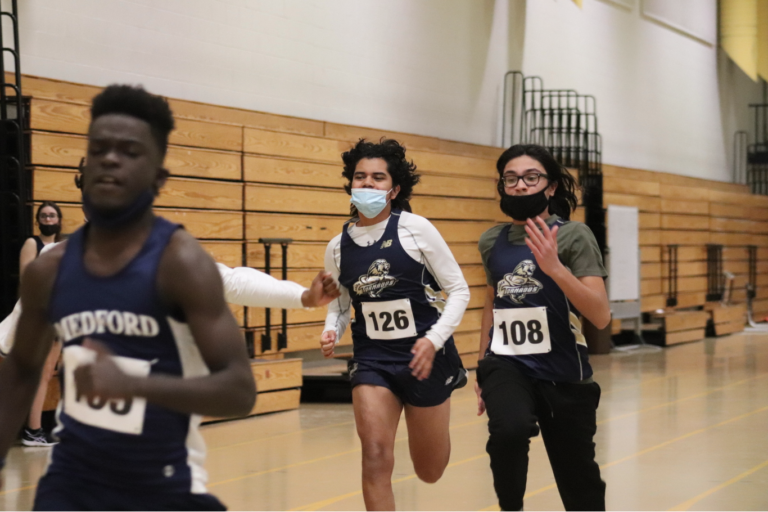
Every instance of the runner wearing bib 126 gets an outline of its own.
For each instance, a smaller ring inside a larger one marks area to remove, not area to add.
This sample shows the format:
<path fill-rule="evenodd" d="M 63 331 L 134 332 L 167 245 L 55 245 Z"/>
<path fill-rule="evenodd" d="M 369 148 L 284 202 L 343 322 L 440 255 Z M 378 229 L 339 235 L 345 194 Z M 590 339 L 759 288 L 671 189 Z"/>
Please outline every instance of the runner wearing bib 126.
<path fill-rule="evenodd" d="M 501 510 L 520 510 L 523 506 L 527 475 L 529 438 L 541 431 L 561 497 L 567 510 L 605 510 L 605 489 L 595 457 L 593 437 L 596 429 L 596 411 L 601 389 L 593 380 L 580 319 L 582 315 L 601 328 L 608 324 L 610 314 L 603 279 L 606 275 L 599 249 L 590 229 L 584 224 L 567 220 L 576 203 L 574 180 L 543 147 L 531 145 L 512 147 L 503 153 L 497 163 L 502 211 L 512 219 L 512 223 L 496 226 L 480 236 L 479 247 L 487 277 L 486 301 L 483 313 L 477 383 L 479 412 L 488 411 L 490 436 L 487 447 Z"/>
<path fill-rule="evenodd" d="M 363 496 L 368 509 L 389 510 L 394 508 L 391 478 L 394 461 L 394 439 L 401 412 L 405 411 L 411 455 L 417 475 L 424 481 L 433 482 L 440 478 L 449 460 L 450 444 L 448 426 L 451 392 L 466 382 L 466 375 L 452 337 L 453 331 L 459 324 L 469 299 L 469 290 L 459 267 L 437 229 L 426 219 L 406 211 L 412 188 L 418 181 L 414 165 L 405 159 L 405 149 L 393 140 L 371 143 L 361 140 L 353 149 L 343 155 L 348 192 L 352 195 L 353 217 L 326 248 L 325 268 L 339 280 L 341 297 L 330 304 L 321 343 L 324 356 L 329 357 L 351 320 L 352 324 L 353 358 L 349 363 L 356 421 L 363 452 Z"/>

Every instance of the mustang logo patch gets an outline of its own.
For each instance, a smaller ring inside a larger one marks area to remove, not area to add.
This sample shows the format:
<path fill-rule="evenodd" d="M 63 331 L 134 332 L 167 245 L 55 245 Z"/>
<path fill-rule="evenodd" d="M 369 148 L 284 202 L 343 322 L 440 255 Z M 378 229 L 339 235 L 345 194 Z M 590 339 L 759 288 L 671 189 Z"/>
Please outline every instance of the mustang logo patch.
<path fill-rule="evenodd" d="M 366 275 L 360 276 L 358 280 L 353 286 L 354 293 L 361 295 L 367 294 L 372 298 L 378 298 L 383 290 L 396 284 L 398 280 L 394 277 L 388 275 L 390 268 L 390 264 L 384 259 L 378 259 L 371 264 Z"/>
<path fill-rule="evenodd" d="M 498 282 L 497 291 L 497 296 L 500 298 L 507 296 L 516 304 L 522 304 L 522 300 L 526 295 L 538 293 L 543 289 L 543 285 L 537 280 L 532 277 L 537 266 L 530 260 L 524 260 L 517 265 L 512 273 L 506 274 L 502 280 Z"/>

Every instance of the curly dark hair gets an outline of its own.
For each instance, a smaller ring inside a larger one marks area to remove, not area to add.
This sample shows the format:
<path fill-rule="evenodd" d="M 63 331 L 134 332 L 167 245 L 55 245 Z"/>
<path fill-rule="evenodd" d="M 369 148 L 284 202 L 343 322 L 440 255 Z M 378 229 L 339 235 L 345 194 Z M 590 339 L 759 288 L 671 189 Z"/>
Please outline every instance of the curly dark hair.
<path fill-rule="evenodd" d="M 164 158 L 167 151 L 168 138 L 175 125 L 172 111 L 166 99 L 148 92 L 140 86 L 135 86 L 114 84 L 109 86 L 92 99 L 91 114 L 91 122 L 101 116 L 109 114 L 123 114 L 143 120 L 150 125 L 153 136 Z"/>
<path fill-rule="evenodd" d="M 394 139 L 382 139 L 377 143 L 367 141 L 362 137 L 353 148 L 341 155 L 344 165 L 342 175 L 347 181 L 343 189 L 351 196 L 352 181 L 356 167 L 360 160 L 378 158 L 384 159 L 387 164 L 387 169 L 393 181 L 393 186 L 399 186 L 400 190 L 397 196 L 392 201 L 392 208 L 400 209 L 411 212 L 410 201 L 414 186 L 420 181 L 420 175 L 416 173 L 416 166 L 413 162 L 406 159 L 406 148 Z M 350 209 L 351 216 L 357 216 L 357 211 L 353 204 Z"/>
<path fill-rule="evenodd" d="M 528 156 L 538 161 L 544 168 L 550 183 L 556 182 L 557 186 L 553 195 L 550 199 L 549 206 L 549 214 L 555 214 L 566 220 L 570 219 L 571 212 L 575 210 L 578 205 L 578 201 L 576 195 L 577 185 L 575 180 L 571 175 L 566 167 L 562 166 L 545 147 L 533 144 L 517 144 L 504 151 L 497 161 L 496 166 L 500 179 L 503 175 L 504 169 L 512 159 L 522 156 Z M 498 183 L 498 190 L 500 194 L 504 194 L 504 187 L 501 178 Z"/>

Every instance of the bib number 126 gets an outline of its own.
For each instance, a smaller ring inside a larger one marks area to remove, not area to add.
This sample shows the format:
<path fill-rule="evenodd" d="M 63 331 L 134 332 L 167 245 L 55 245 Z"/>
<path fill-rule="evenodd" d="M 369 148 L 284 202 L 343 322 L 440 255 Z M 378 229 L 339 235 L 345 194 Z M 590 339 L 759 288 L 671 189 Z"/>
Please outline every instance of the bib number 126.
<path fill-rule="evenodd" d="M 384 340 L 412 337 L 417 335 L 413 313 L 409 298 L 391 301 L 377 302 L 362 302 L 362 312 L 365 319 L 366 331 L 369 338 Z"/>

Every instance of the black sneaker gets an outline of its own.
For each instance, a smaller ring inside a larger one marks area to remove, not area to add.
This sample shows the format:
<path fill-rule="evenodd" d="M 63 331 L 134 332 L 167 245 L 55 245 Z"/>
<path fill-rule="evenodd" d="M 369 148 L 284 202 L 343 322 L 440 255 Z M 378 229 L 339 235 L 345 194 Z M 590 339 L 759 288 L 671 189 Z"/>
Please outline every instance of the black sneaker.
<path fill-rule="evenodd" d="M 468 379 L 468 371 L 462 367 L 459 371 L 458 375 L 454 383 L 454 389 L 458 389 L 462 388 L 467 385 Z"/>
<path fill-rule="evenodd" d="M 59 442 L 50 437 L 43 429 L 31 430 L 25 427 L 22 436 L 22 443 L 24 446 L 37 447 L 53 446 Z"/>

